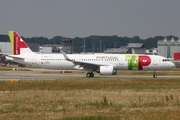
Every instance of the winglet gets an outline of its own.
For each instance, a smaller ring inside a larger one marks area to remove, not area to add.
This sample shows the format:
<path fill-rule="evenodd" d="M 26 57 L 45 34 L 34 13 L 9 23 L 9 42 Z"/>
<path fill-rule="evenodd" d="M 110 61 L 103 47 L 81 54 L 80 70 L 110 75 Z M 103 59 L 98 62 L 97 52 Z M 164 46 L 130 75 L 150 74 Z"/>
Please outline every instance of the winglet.
<path fill-rule="evenodd" d="M 69 61 L 73 62 L 73 60 L 69 59 L 69 58 L 63 50 L 60 50 L 66 60 Z"/>

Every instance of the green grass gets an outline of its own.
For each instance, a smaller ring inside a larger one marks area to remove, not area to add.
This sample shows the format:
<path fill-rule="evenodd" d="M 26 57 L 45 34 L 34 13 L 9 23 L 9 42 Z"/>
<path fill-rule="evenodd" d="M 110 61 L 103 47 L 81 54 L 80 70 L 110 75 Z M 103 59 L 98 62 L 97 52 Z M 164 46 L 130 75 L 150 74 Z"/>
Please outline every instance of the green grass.
<path fill-rule="evenodd" d="M 61 119 L 63 120 L 118 120 L 121 118 L 116 117 L 118 118 L 109 117 L 97 116 L 84 116 L 80 117 L 69 117 Z"/>
<path fill-rule="evenodd" d="M 8 90 L 14 91 L 23 90 L 81 90 L 85 89 L 104 90 L 120 90 L 129 89 L 139 91 L 137 90 L 150 89 L 175 89 L 179 89 L 180 83 L 180 79 L 178 78 L 167 78 L 169 79 L 161 78 L 156 78 L 158 79 L 150 78 L 104 78 L 62 78 L 58 80 L 39 80 L 35 81 L 27 80 L 23 81 L 23 80 L 17 84 L 13 84 L 7 83 L 4 81 L 0 81 L 0 89 L 1 91 Z"/>
<path fill-rule="evenodd" d="M 114 120 L 121 119 L 134 119 L 143 120 L 145 119 L 150 120 L 152 119 L 157 120 L 161 119 L 165 120 L 169 120 L 180 119 L 179 115 L 180 107 L 179 100 L 180 92 L 180 80 L 177 78 L 166 78 L 168 79 L 160 78 L 155 79 L 151 78 L 86 78 L 63 78 L 55 80 L 23 80 L 18 83 L 7 83 L 3 81 L 0 82 L 0 118 L 10 120 L 23 119 L 42 120 L 40 119 L 49 120 L 90 120 L 88 119 L 95 120 L 103 119 L 107 120 L 114 119 Z"/>

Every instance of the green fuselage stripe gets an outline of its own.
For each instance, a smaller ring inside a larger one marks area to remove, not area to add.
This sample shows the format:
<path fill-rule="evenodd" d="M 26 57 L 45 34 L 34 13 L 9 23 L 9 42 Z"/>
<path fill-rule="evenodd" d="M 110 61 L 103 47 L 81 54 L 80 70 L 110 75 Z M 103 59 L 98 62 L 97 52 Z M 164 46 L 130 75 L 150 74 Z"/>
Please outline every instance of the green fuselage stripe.
<path fill-rule="evenodd" d="M 131 55 L 133 56 L 129 55 L 127 56 L 126 57 L 126 61 L 128 61 L 128 70 L 133 70 L 133 68 L 137 69 L 138 67 L 138 56 L 136 55 Z"/>

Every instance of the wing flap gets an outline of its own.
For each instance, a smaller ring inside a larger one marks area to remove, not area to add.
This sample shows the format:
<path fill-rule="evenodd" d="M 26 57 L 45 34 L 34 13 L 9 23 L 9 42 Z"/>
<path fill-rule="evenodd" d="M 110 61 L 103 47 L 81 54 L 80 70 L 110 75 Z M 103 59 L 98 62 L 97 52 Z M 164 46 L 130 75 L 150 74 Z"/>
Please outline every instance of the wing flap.
<path fill-rule="evenodd" d="M 100 64 L 96 64 L 87 62 L 77 61 L 73 61 L 73 62 L 75 66 L 80 66 L 77 68 L 81 68 L 82 70 L 82 68 L 86 70 L 88 70 L 95 71 L 99 69 L 99 66 L 102 66 Z"/>

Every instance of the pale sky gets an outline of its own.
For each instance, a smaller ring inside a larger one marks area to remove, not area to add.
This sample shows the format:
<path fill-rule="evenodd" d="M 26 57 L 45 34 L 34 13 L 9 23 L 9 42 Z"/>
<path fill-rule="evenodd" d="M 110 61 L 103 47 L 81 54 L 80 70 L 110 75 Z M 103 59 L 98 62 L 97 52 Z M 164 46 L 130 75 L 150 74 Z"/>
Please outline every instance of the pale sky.
<path fill-rule="evenodd" d="M 121 37 L 127 36 L 128 37 L 138 36 L 143 39 L 158 36 L 156 35 L 163 36 L 173 35 L 179 37 L 180 37 L 180 0 L 0 0 L 0 34 L 7 34 L 9 30 L 14 30 L 18 32 L 21 36 L 28 37 L 37 37 L 44 36 L 42 37 L 52 38 L 55 36 L 61 36 L 73 38 L 76 37 L 87 37 L 91 35 L 101 35 L 105 36 L 114 35 Z"/>

